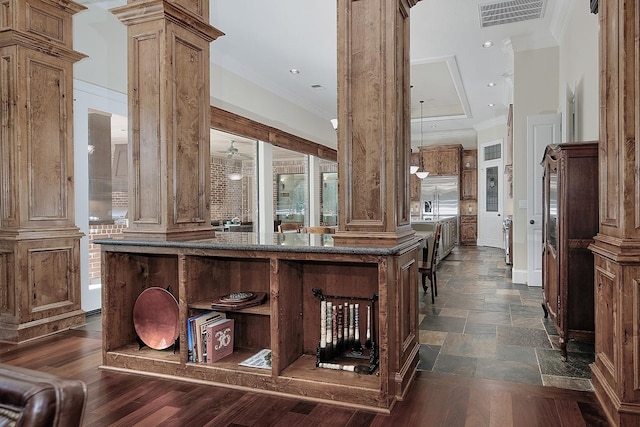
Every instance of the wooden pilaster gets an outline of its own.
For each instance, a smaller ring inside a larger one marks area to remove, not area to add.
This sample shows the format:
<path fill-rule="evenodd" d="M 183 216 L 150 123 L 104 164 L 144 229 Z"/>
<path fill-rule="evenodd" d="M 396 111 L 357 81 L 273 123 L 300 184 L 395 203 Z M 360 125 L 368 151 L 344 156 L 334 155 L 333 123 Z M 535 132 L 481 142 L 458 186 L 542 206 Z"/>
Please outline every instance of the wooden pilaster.
<path fill-rule="evenodd" d="M 111 10 L 128 27 L 129 141 L 129 229 L 125 231 L 129 238 L 160 239 L 187 239 L 213 237 L 214 233 L 210 223 L 209 109 L 210 103 L 209 44 L 223 33 L 209 25 L 209 0 L 129 0 L 128 5 Z"/>
<path fill-rule="evenodd" d="M 412 238 L 414 233 L 410 226 L 410 201 L 409 186 L 410 140 L 409 9 L 416 4 L 417 0 L 370 0 L 366 1 L 338 0 L 338 134 L 339 192 L 339 229 L 334 238 L 335 245 L 380 246 L 392 246 Z"/>
<path fill-rule="evenodd" d="M 600 33 L 600 139 L 599 146 L 600 204 L 600 229 L 591 248 L 594 253 L 595 271 L 595 301 L 596 359 L 592 367 L 592 380 L 596 394 L 613 426 L 636 426 L 640 424 L 640 214 L 640 190 L 638 174 L 640 167 L 640 147 L 638 140 L 640 125 L 639 60 L 638 35 L 640 31 L 639 6 L 636 0 L 612 0 L 599 3 Z"/>
<path fill-rule="evenodd" d="M 80 306 L 79 248 L 82 235 L 75 223 L 74 210 L 73 124 L 73 64 L 85 56 L 72 49 L 72 16 L 86 8 L 68 0 L 0 0 L 0 340 L 17 343 L 60 331 L 85 322 Z"/>

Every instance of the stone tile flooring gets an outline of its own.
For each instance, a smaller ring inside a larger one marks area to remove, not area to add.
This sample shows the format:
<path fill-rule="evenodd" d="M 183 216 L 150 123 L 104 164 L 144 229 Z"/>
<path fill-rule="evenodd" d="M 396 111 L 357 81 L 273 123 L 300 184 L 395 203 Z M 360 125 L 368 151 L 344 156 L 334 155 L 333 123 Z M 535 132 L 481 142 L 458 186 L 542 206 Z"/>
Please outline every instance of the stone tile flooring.
<path fill-rule="evenodd" d="M 486 247 L 456 246 L 451 254 L 444 259 L 437 270 L 438 295 L 433 305 L 429 293 L 424 294 L 420 286 L 419 339 L 421 344 L 419 369 L 429 371 L 581 390 L 592 390 L 589 365 L 594 361 L 594 345 L 573 341 L 568 342 L 568 362 L 561 361 L 557 333 L 550 319 L 545 319 L 541 306 L 542 298 L 541 288 L 511 283 L 511 267 L 506 265 L 503 250 Z"/>

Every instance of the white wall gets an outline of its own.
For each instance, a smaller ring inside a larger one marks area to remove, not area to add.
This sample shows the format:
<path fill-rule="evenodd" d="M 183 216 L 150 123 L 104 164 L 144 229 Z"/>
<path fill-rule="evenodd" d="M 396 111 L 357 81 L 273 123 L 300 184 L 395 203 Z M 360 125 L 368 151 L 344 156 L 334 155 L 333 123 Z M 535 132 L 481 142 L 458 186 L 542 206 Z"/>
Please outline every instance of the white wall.
<path fill-rule="evenodd" d="M 211 84 L 211 104 L 321 144 L 336 148 L 337 144 L 336 134 L 329 121 L 309 112 L 277 95 L 254 84 L 213 64 L 210 68 Z M 88 9 L 79 13 L 74 16 L 74 49 L 89 56 L 74 65 L 74 78 L 92 85 L 127 94 L 127 28 L 112 13 L 89 2 L 84 2 Z M 211 58 L 214 63 L 216 58 Z"/>
<path fill-rule="evenodd" d="M 329 120 L 325 120 L 261 87 L 218 66 L 214 65 L 210 68 L 211 78 L 211 104 L 215 106 L 310 140 L 314 142 L 337 149 L 337 140 L 336 133 Z"/>
<path fill-rule="evenodd" d="M 559 65 L 560 97 L 562 101 L 563 90 L 567 89 L 576 95 L 577 132 L 573 140 L 578 141 L 597 140 L 599 135 L 599 59 L 598 55 L 599 47 L 599 28 L 598 15 L 590 13 L 589 8 L 581 0 L 576 5 L 574 0 L 574 6 L 569 14 L 566 29 L 559 43 L 560 61 Z M 562 104 L 559 111 L 563 111 Z"/>
<path fill-rule="evenodd" d="M 74 79 L 95 85 L 107 89 L 125 94 L 127 93 L 127 34 L 126 27 L 111 13 L 91 3 L 84 3 L 88 9 L 74 15 L 74 37 L 73 41 L 75 50 L 89 56 L 74 65 Z"/>
<path fill-rule="evenodd" d="M 514 108 L 513 169 L 514 173 L 513 186 L 514 195 L 513 224 L 513 280 L 517 283 L 526 283 L 521 277 L 526 277 L 528 266 L 527 229 L 528 219 L 526 203 L 522 209 L 519 202 L 528 200 L 528 193 L 529 165 L 536 160 L 527 158 L 527 116 L 557 112 L 559 103 L 559 80 L 558 76 L 559 58 L 559 49 L 555 47 L 514 53 Z"/>

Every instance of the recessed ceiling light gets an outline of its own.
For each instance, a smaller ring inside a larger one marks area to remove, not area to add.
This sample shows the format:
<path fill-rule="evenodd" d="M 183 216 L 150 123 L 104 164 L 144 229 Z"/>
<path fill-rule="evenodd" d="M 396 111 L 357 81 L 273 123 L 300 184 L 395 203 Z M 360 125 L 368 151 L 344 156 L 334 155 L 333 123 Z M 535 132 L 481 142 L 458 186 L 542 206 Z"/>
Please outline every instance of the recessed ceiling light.
<path fill-rule="evenodd" d="M 437 125 L 431 125 L 430 128 L 437 128 Z"/>
<path fill-rule="evenodd" d="M 300 72 L 300 70 L 293 68 L 288 71 L 292 74 L 299 74 Z"/>
<path fill-rule="evenodd" d="M 482 44 L 482 47 L 487 48 L 489 48 L 493 46 L 493 42 L 491 41 L 487 41 Z"/>
<path fill-rule="evenodd" d="M 489 107 L 493 107 L 496 105 L 493 103 L 489 103 L 488 105 Z"/>
<path fill-rule="evenodd" d="M 491 82 L 487 84 L 488 87 L 492 87 L 496 86 L 496 83 L 492 82 Z"/>

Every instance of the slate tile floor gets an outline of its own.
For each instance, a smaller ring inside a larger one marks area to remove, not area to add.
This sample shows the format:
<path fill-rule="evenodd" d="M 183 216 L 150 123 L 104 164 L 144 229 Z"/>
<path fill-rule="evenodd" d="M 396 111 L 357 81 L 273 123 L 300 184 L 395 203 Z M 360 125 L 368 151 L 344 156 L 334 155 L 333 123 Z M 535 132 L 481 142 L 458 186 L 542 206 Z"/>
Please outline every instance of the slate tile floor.
<path fill-rule="evenodd" d="M 561 361 L 557 333 L 551 320 L 545 318 L 541 307 L 542 297 L 542 288 L 511 283 L 511 266 L 506 265 L 503 250 L 489 247 L 457 246 L 441 263 L 437 271 L 438 294 L 435 304 L 431 304 L 431 296 L 420 289 L 419 339 L 421 344 L 419 369 L 429 371 L 580 390 L 592 390 L 589 365 L 594 361 L 594 345 L 573 341 L 568 342 L 568 362 Z"/>

